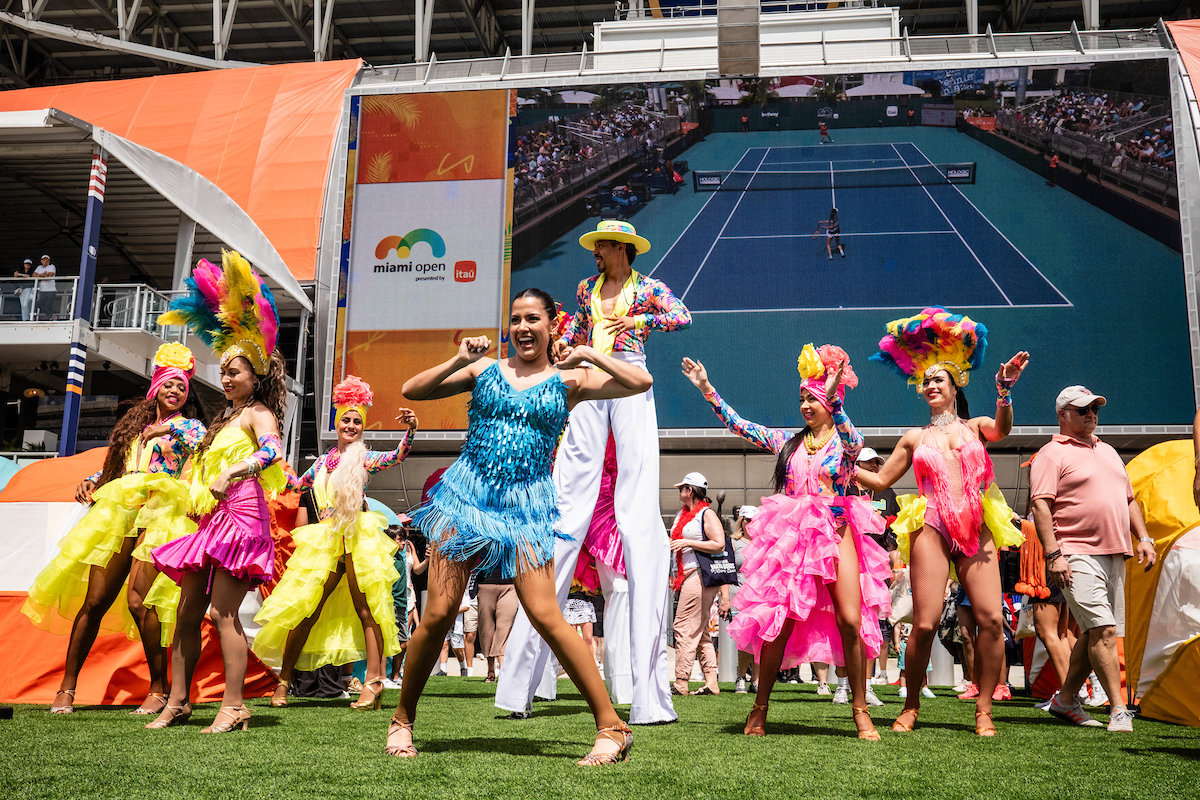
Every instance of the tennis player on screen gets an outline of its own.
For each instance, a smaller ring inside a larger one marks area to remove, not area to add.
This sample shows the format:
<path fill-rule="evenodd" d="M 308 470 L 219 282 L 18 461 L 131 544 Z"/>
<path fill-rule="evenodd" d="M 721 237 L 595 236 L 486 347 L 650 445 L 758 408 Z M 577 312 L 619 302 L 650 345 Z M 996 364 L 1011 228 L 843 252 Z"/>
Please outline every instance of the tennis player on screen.
<path fill-rule="evenodd" d="M 833 247 L 837 248 L 842 258 L 845 258 L 844 248 L 840 240 L 840 223 L 838 210 L 832 207 L 829 220 L 819 221 L 813 236 L 814 238 L 824 230 L 826 241 L 826 249 L 829 260 L 833 260 L 832 251 Z"/>

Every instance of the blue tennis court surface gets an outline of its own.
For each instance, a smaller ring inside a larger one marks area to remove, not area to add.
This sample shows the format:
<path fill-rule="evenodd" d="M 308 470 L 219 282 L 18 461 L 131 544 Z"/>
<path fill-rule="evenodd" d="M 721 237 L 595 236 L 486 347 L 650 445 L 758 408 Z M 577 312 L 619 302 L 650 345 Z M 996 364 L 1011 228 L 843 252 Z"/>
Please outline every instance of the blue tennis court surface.
<path fill-rule="evenodd" d="M 651 274 L 673 288 L 694 313 L 852 309 L 915 309 L 927 304 L 930 298 L 955 309 L 971 308 L 1072 306 L 1071 302 L 954 185 L 942 185 L 713 192 Z M 914 143 L 889 143 L 749 148 L 734 169 L 755 173 L 924 167 L 932 163 Z M 818 221 L 828 219 L 832 206 L 839 210 L 844 257 L 827 258 L 824 235 L 813 237 Z"/>

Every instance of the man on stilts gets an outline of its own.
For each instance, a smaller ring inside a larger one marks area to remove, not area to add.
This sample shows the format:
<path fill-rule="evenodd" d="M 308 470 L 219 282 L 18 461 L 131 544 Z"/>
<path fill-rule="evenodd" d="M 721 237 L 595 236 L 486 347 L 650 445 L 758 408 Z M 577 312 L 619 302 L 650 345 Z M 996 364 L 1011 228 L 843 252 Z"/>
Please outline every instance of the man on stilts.
<path fill-rule="evenodd" d="M 578 558 L 599 494 L 606 443 L 611 428 L 615 440 L 618 469 L 615 490 L 615 515 L 624 550 L 628 595 L 629 636 L 633 683 L 630 724 L 673 722 L 677 718 L 670 700 L 666 647 L 668 599 L 669 544 L 659 505 L 659 459 L 657 419 L 653 391 L 631 398 L 582 402 L 574 408 L 553 469 L 563 533 L 571 539 L 558 541 L 554 559 L 559 604 L 565 603 Z M 578 310 L 565 334 L 554 345 L 555 359 L 565 357 L 576 345 L 587 344 L 614 357 L 645 367 L 644 345 L 650 330 L 676 331 L 690 327 L 690 313 L 666 285 L 631 269 L 637 255 L 647 253 L 651 244 L 627 222 L 609 220 L 579 239 L 581 246 L 592 252 L 600 273 L 578 284 Z M 513 625 L 497 687 L 495 706 L 513 712 L 514 719 L 527 717 L 550 653 L 522 611 Z"/>

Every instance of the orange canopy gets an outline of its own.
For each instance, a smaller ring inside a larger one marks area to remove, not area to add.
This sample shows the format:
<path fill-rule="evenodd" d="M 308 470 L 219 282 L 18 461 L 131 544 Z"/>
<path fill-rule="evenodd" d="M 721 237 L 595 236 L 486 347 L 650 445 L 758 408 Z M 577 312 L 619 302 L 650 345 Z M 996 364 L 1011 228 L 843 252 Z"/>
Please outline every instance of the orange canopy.
<path fill-rule="evenodd" d="M 1196 94 L 1200 96 L 1200 20 L 1168 21 L 1166 25 L 1180 53 Z"/>
<path fill-rule="evenodd" d="M 108 447 L 90 449 L 76 455 L 64 458 L 49 458 L 26 465 L 13 475 L 5 488 L 0 493 L 0 502 L 74 502 L 77 485 L 85 478 L 101 469 L 108 449 Z"/>
<path fill-rule="evenodd" d="M 297 280 L 313 280 L 326 181 L 346 92 L 362 64 L 360 59 L 183 73 L 130 80 L 97 82 L 0 92 L 0 112 L 56 108 L 188 166 L 218 186 L 250 216 L 272 244 Z"/>

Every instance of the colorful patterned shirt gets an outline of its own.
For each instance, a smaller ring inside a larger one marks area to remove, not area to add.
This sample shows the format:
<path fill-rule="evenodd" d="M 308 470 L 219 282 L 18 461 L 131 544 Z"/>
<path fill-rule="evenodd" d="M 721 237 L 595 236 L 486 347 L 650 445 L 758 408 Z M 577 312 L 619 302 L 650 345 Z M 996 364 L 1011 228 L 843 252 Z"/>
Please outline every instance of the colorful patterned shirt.
<path fill-rule="evenodd" d="M 853 425 L 839 403 L 833 406 L 832 417 L 837 436 L 830 446 L 825 447 L 812 457 L 821 459 L 815 471 L 815 485 L 811 485 L 807 475 L 801 473 L 798 456 L 808 456 L 802 443 L 788 465 L 784 494 L 793 497 L 803 494 L 817 494 L 827 496 L 844 496 L 851 493 L 850 471 L 863 447 L 863 438 Z M 766 427 L 743 419 L 714 391 L 709 398 L 715 412 L 727 428 L 755 446 L 777 455 L 794 434 L 786 430 Z"/>
<path fill-rule="evenodd" d="M 186 461 L 206 435 L 206 427 L 198 420 L 175 416 L 163 422 L 170 428 L 168 433 L 150 440 L 142 447 L 140 460 L 138 456 L 138 444 L 141 437 L 135 438 L 126 457 L 125 474 L 138 473 L 165 473 L 177 478 L 181 475 Z M 94 483 L 98 482 L 103 469 L 85 479 Z"/>
<path fill-rule="evenodd" d="M 651 330 L 674 331 L 687 329 L 691 323 L 690 312 L 665 284 L 633 271 L 629 289 L 631 295 L 617 305 L 628 308 L 625 314 L 634 318 L 635 328 L 617 335 L 613 350 L 636 353 L 644 353 L 645 342 Z M 598 274 L 579 283 L 577 293 L 577 311 L 561 340 L 572 346 L 583 344 L 594 345 L 593 326 L 599 321 L 594 319 L 593 294 L 602 276 Z"/>
<path fill-rule="evenodd" d="M 403 461 L 410 452 L 414 440 L 413 431 L 409 428 L 400 444 L 392 451 L 367 451 L 364 458 L 364 466 L 368 476 L 373 475 Z M 326 478 L 331 471 L 325 467 L 332 451 L 320 455 L 308 469 L 300 476 L 295 476 L 289 473 L 287 477 L 289 490 L 300 492 L 313 489 L 319 477 Z M 332 513 L 332 505 L 326 508 L 324 503 L 316 502 L 319 517 L 323 520 Z M 315 502 L 323 492 L 314 492 Z"/>

